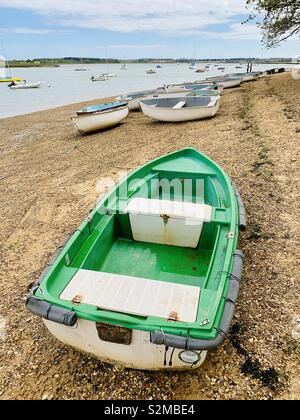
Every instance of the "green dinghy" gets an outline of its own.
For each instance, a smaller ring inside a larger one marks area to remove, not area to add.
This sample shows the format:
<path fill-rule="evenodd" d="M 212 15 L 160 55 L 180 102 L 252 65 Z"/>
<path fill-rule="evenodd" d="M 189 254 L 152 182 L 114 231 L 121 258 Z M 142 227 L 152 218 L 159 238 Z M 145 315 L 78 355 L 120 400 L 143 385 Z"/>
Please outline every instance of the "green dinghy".
<path fill-rule="evenodd" d="M 242 271 L 243 255 L 237 248 L 239 230 L 246 228 L 245 210 L 237 190 L 227 175 L 212 161 L 193 148 L 188 148 L 153 161 L 134 172 L 124 179 L 100 202 L 80 227 L 56 253 L 28 297 L 27 306 L 32 313 L 43 318 L 48 328 L 59 340 L 108 362 L 135 369 L 181 369 L 200 366 L 208 352 L 223 343 L 231 323 L 238 294 Z"/>

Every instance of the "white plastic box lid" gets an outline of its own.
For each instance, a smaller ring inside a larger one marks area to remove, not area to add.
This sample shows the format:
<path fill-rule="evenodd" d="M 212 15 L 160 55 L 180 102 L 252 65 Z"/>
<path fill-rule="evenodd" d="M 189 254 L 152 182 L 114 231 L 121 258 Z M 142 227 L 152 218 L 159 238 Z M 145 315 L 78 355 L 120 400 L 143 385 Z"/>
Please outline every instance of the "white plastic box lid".
<path fill-rule="evenodd" d="M 195 220 L 201 222 L 210 222 L 212 218 L 212 212 L 213 208 L 211 206 L 203 204 L 197 204 L 188 202 L 184 202 L 154 199 L 142 198 L 133 198 L 126 207 L 124 211 L 127 213 L 134 215 L 145 215 L 160 216 L 165 215 L 171 218 Z"/>

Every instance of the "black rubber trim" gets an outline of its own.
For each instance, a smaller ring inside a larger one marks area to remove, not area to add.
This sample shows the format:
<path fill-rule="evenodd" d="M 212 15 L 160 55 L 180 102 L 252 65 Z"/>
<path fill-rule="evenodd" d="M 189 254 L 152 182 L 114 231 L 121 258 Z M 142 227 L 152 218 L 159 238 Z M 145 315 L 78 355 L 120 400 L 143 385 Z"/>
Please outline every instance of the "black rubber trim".
<path fill-rule="evenodd" d="M 47 320 L 60 324 L 67 326 L 72 327 L 76 324 L 77 320 L 77 316 L 75 312 L 63 309 L 56 306 L 52 305 L 45 301 L 38 299 L 33 296 L 29 296 L 26 301 L 26 306 L 29 311 L 35 315 Z"/>

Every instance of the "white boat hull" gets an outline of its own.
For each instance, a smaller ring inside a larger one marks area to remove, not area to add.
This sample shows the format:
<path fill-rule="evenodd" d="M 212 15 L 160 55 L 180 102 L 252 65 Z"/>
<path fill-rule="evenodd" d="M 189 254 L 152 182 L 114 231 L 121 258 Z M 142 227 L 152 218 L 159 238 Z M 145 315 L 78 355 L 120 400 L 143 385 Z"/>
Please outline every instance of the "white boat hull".
<path fill-rule="evenodd" d="M 120 101 L 124 101 L 128 103 L 127 104 L 129 111 L 139 111 L 140 109 L 139 99 L 144 98 L 145 95 L 138 96 L 140 97 L 130 99 L 130 96 L 126 97 L 127 96 L 122 96 L 116 97 L 116 100 Z"/>
<path fill-rule="evenodd" d="M 144 100 L 165 98 L 163 99 L 180 98 L 181 98 L 188 95 L 192 96 L 193 91 L 185 91 L 187 92 L 179 93 L 173 93 L 159 94 L 149 95 L 141 99 L 143 99 Z M 211 97 L 212 96 L 217 97 L 218 95 L 220 100 L 220 92 L 218 91 L 212 91 L 202 96 L 207 96 Z M 197 94 L 194 95 L 197 96 Z M 140 104 L 139 107 L 140 109 Z"/>
<path fill-rule="evenodd" d="M 97 77 L 95 78 L 90 79 L 93 81 L 91 82 L 94 82 L 106 81 L 109 79 L 105 77 Z"/>
<path fill-rule="evenodd" d="M 247 82 L 251 81 L 256 80 L 256 76 L 250 75 L 248 76 L 242 76 L 242 80 L 243 82 Z"/>
<path fill-rule="evenodd" d="M 128 102 L 128 107 L 130 111 L 138 111 L 140 110 L 140 106 L 139 101 L 138 99 L 133 99 Z"/>
<path fill-rule="evenodd" d="M 45 323 L 50 332 L 59 340 L 66 345 L 71 346 L 83 352 L 90 354 L 103 361 L 121 368 L 125 368 L 141 370 L 191 370 L 192 366 L 183 362 L 179 358 L 179 354 L 182 350 L 175 349 L 172 360 L 172 367 L 169 364 L 172 348 L 167 353 L 167 365 L 164 367 L 165 350 L 164 346 L 155 345 L 150 343 L 150 333 L 134 330 L 132 332 L 132 340 L 130 345 L 117 344 L 103 341 L 99 338 L 95 322 L 79 319 L 75 327 L 69 327 L 48 321 L 44 320 Z M 199 361 L 193 369 L 199 368 L 206 359 L 207 352 L 200 353 Z"/>
<path fill-rule="evenodd" d="M 220 84 L 223 85 L 223 88 L 226 89 L 237 87 L 239 87 L 241 84 L 241 79 L 236 79 L 238 80 L 232 80 L 228 81 L 224 80 L 225 81 L 220 81 Z"/>
<path fill-rule="evenodd" d="M 164 90 L 165 91 L 160 93 L 165 93 L 169 94 L 174 93 L 182 93 L 189 92 L 192 90 L 185 87 L 187 86 L 184 84 L 182 85 L 171 85 L 165 86 Z M 210 85 L 213 85 L 213 81 L 206 80 L 201 82 L 199 82 L 199 85 L 207 84 L 207 89 L 209 89 Z M 223 86 L 220 81 L 219 87 L 219 91 L 222 92 L 224 88 L 223 87 Z M 191 82 L 186 85 L 194 85 L 196 86 L 198 82 Z M 198 90 L 205 90 L 205 88 L 203 86 L 202 88 Z"/>
<path fill-rule="evenodd" d="M 17 90 L 24 89 L 28 89 L 39 88 L 41 86 L 41 82 L 39 82 L 35 83 L 19 84 L 11 86 L 10 89 Z"/>
<path fill-rule="evenodd" d="M 78 130 L 83 134 L 89 133 L 102 130 L 116 125 L 122 121 L 128 116 L 129 110 L 127 106 L 119 109 L 110 110 L 103 112 L 94 113 L 75 117 L 72 118 L 73 121 Z"/>
<path fill-rule="evenodd" d="M 197 120 L 209 118 L 213 117 L 218 112 L 220 100 L 217 100 L 214 106 L 201 107 L 197 107 L 193 108 L 192 107 L 179 109 L 169 108 L 156 107 L 151 105 L 147 105 L 142 102 L 140 102 L 141 109 L 144 114 L 152 119 L 164 122 L 184 122 Z"/>
<path fill-rule="evenodd" d="M 183 84 L 182 86 L 170 85 L 165 87 L 165 93 L 180 93 L 189 92 L 189 91 Z"/>
<path fill-rule="evenodd" d="M 240 86 L 242 82 L 242 79 L 237 77 L 236 79 L 231 79 L 229 80 L 225 78 L 224 79 L 215 77 L 210 78 L 206 79 L 207 82 L 214 82 L 219 84 L 223 86 L 224 89 L 227 89 Z"/>

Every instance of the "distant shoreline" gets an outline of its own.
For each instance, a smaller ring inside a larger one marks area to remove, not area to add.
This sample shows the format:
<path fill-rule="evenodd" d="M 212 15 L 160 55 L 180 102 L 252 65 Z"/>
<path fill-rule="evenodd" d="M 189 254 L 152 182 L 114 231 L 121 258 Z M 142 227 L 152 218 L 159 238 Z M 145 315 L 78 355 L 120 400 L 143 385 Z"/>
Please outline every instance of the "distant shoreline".
<path fill-rule="evenodd" d="M 110 65 L 114 64 L 121 65 L 125 63 L 129 65 L 132 64 L 172 64 L 176 65 L 184 64 L 188 64 L 193 60 L 189 59 L 150 59 L 124 60 L 108 59 L 108 61 L 103 59 L 82 59 L 82 60 L 73 58 L 69 59 L 58 59 L 55 58 L 51 59 L 20 60 L 14 60 L 8 61 L 9 68 L 54 68 L 67 65 L 73 65 L 83 66 L 97 64 Z M 242 58 L 233 58 L 231 59 L 200 59 L 196 60 L 196 63 L 203 64 L 246 64 L 250 62 L 254 64 L 281 65 L 293 65 L 293 58 L 264 59 Z"/>

